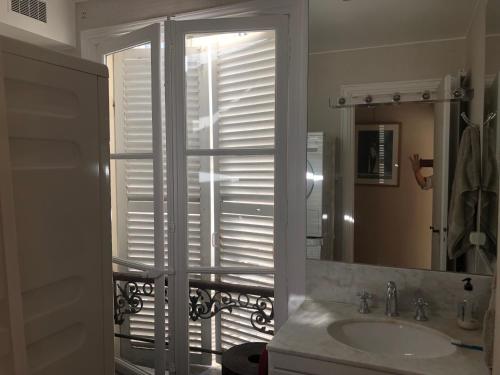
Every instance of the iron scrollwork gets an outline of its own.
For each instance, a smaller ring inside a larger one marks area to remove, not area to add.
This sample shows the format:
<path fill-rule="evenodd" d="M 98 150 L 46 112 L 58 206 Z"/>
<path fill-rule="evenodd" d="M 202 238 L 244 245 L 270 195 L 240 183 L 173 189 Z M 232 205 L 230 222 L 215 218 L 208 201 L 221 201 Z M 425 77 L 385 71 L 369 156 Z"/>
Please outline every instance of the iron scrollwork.
<path fill-rule="evenodd" d="M 275 331 L 271 328 L 274 318 L 274 306 L 272 289 L 249 287 L 208 281 L 190 280 L 189 307 L 189 317 L 193 322 L 202 319 L 209 319 L 224 311 L 232 313 L 234 308 L 243 309 L 250 312 L 250 321 L 253 328 L 262 333 L 273 335 Z M 124 273 L 114 273 L 114 316 L 115 324 L 122 325 L 128 315 L 136 314 L 142 311 L 144 304 L 143 297 L 154 297 L 154 279 L 135 275 L 131 276 Z"/>
<path fill-rule="evenodd" d="M 114 316 L 115 324 L 120 325 L 124 323 L 126 315 L 135 314 L 139 313 L 143 308 L 143 296 L 153 296 L 153 284 L 148 282 L 143 282 L 141 287 L 137 282 L 128 281 L 123 286 L 115 280 L 114 285 L 115 296 L 114 297 Z"/>
<path fill-rule="evenodd" d="M 190 299 L 189 316 L 192 321 L 196 321 L 199 319 L 210 319 L 222 310 L 226 310 L 231 313 L 233 307 L 237 305 L 230 293 L 222 292 L 217 292 L 213 294 L 208 290 L 200 289 L 199 288 L 195 290 L 191 289 L 189 299 Z"/>
<path fill-rule="evenodd" d="M 191 289 L 189 299 L 190 299 L 189 314 L 191 320 L 196 321 L 199 319 L 209 319 L 224 310 L 232 314 L 233 308 L 240 308 L 252 311 L 250 321 L 253 328 L 262 333 L 273 335 L 274 331 L 268 328 L 274 317 L 274 305 L 272 299 L 268 297 L 257 297 L 251 298 L 247 293 L 238 293 L 238 297 L 234 298 L 232 294 L 228 292 L 216 291 L 213 293 L 209 290 L 198 288 L 196 289 Z"/>
<path fill-rule="evenodd" d="M 252 306 L 256 309 L 251 316 L 251 323 L 254 328 L 259 331 L 266 334 L 274 335 L 274 331 L 266 328 L 269 323 L 274 319 L 274 308 L 273 301 L 268 297 L 259 297 L 256 301 Z M 267 313 L 268 308 L 269 306 L 269 312 Z"/>

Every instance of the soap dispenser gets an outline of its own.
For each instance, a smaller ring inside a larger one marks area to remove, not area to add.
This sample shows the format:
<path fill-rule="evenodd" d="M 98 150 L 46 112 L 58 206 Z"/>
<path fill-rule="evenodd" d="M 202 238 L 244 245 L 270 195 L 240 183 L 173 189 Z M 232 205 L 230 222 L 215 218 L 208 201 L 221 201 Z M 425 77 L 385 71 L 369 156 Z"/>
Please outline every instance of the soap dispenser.
<path fill-rule="evenodd" d="M 457 318 L 457 322 L 458 326 L 464 329 L 469 330 L 473 330 L 478 329 L 480 325 L 479 321 L 475 317 L 476 304 L 473 285 L 472 286 L 471 278 L 466 278 L 461 281 L 464 282 L 464 291 L 463 298 L 458 304 Z"/>

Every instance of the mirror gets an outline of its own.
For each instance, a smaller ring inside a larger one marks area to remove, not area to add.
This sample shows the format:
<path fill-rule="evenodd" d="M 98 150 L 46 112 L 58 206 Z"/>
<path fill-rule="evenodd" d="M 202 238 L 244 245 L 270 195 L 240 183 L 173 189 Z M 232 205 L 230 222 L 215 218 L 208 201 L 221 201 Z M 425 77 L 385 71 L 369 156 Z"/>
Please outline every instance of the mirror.
<path fill-rule="evenodd" d="M 439 1 L 383 0 L 311 0 L 309 12 L 309 50 L 307 168 L 307 259 L 363 263 L 396 267 L 489 274 L 496 259 L 496 238 L 498 178 L 496 170 L 496 122 L 491 121 L 487 132 L 483 125 L 489 113 L 496 113 L 498 106 L 498 82 L 493 78 L 500 70 L 500 6 L 498 1 L 443 0 Z"/>

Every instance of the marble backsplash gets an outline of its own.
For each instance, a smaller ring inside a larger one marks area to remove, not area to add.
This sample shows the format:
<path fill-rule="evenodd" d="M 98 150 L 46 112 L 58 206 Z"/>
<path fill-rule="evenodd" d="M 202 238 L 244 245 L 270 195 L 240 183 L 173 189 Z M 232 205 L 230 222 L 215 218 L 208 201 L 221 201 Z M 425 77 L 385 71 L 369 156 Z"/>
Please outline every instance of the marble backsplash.
<path fill-rule="evenodd" d="M 412 269 L 405 269 L 377 266 L 324 261 L 308 260 L 306 264 L 306 299 L 323 300 L 354 304 L 359 304 L 357 293 L 363 290 L 370 292 L 373 296 L 371 304 L 375 306 L 384 305 L 385 292 L 387 281 L 395 281 L 398 289 L 400 309 L 408 311 L 414 309 L 413 303 L 416 297 L 423 296 L 429 304 L 429 315 L 435 314 L 444 317 L 455 318 L 457 302 L 463 297 L 463 284 L 461 280 L 467 277 L 471 277 L 478 303 L 478 317 L 482 317 L 488 305 L 491 292 L 491 276 L 459 274 L 461 273 L 440 272 Z"/>

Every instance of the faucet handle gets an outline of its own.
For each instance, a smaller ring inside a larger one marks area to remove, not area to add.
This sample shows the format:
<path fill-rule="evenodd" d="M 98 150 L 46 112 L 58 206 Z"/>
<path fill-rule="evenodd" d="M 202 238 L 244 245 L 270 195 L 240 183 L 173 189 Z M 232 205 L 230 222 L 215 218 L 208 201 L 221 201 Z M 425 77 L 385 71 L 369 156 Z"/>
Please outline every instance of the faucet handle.
<path fill-rule="evenodd" d="M 415 300 L 414 305 L 416 306 L 415 319 L 415 320 L 420 321 L 427 321 L 428 319 L 427 315 L 426 314 L 426 308 L 430 305 L 421 297 L 419 297 Z"/>
<path fill-rule="evenodd" d="M 420 297 L 416 298 L 416 299 L 414 303 L 417 306 L 428 306 L 428 304 L 423 297 Z"/>
<path fill-rule="evenodd" d="M 368 292 L 369 291 L 363 290 L 362 291 L 357 293 L 357 297 L 358 296 L 363 300 L 372 299 L 373 295 Z"/>
<path fill-rule="evenodd" d="M 360 303 L 358 311 L 359 313 L 364 314 L 370 313 L 370 309 L 369 307 L 368 300 L 372 299 L 373 298 L 372 294 L 371 294 L 365 290 L 361 291 L 363 292 L 358 292 L 357 294 L 360 298 Z"/>

